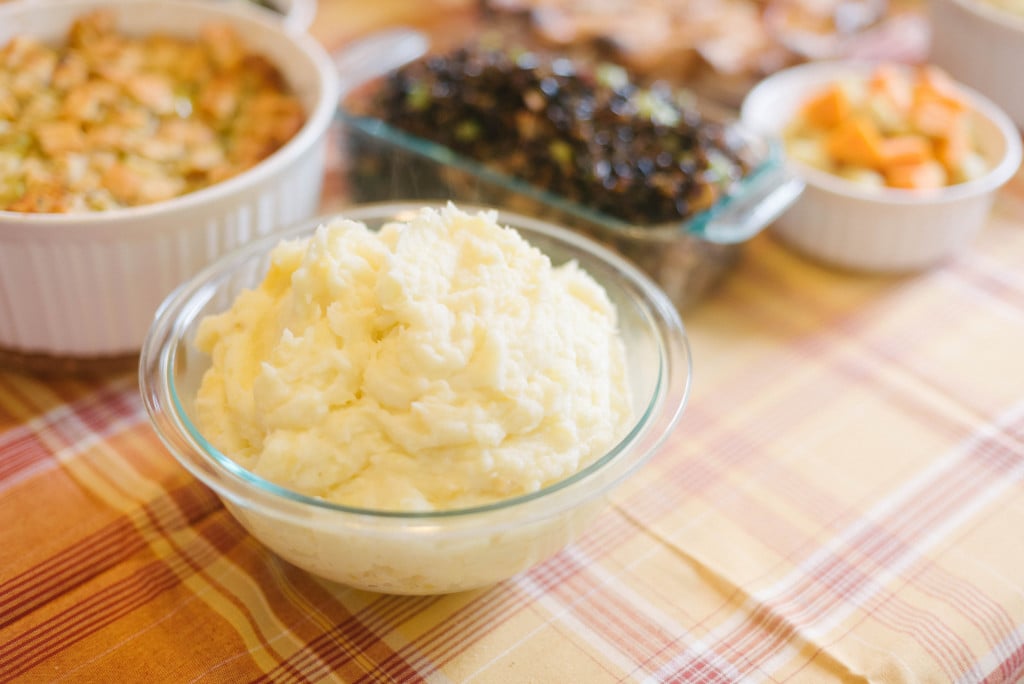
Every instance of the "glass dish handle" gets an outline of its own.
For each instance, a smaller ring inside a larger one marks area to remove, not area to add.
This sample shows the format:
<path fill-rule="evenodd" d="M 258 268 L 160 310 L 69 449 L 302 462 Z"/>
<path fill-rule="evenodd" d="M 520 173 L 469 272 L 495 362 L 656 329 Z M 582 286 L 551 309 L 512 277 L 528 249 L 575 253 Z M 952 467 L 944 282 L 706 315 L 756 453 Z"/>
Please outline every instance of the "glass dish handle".
<path fill-rule="evenodd" d="M 417 59 L 424 54 L 429 46 L 429 41 L 423 33 L 410 28 L 398 27 L 377 32 L 354 42 L 331 54 L 340 78 L 342 97 L 354 88 L 376 77 L 381 76 L 391 71 Z"/>
<path fill-rule="evenodd" d="M 727 244 L 743 242 L 751 238 L 779 217 L 797 198 L 804 189 L 804 182 L 786 170 L 784 164 L 769 170 L 753 181 L 749 191 L 734 199 L 715 213 L 696 233 L 710 242 Z"/>

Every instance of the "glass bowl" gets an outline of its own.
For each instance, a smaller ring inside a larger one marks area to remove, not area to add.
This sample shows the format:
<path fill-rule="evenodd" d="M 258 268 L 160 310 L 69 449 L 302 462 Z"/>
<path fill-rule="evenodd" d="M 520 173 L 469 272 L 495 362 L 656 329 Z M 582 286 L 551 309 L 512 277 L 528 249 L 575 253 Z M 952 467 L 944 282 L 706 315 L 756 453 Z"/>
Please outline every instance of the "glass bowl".
<path fill-rule="evenodd" d="M 356 202 L 377 202 L 395 199 L 450 200 L 494 206 L 549 220 L 590 236 L 631 260 L 656 281 L 682 312 L 703 300 L 727 274 L 740 256 L 742 245 L 760 232 L 794 202 L 803 188 L 801 180 L 787 171 L 778 141 L 751 133 L 729 112 L 711 102 L 696 100 L 693 105 L 706 120 L 724 125 L 741 142 L 755 162 L 752 169 L 712 206 L 683 220 L 636 225 L 499 170 L 442 145 L 408 133 L 375 116 L 362 113 L 366 99 L 386 72 L 410 63 L 430 49 L 423 34 L 409 29 L 393 29 L 369 36 L 333 55 L 343 84 L 338 114 L 349 189 Z"/>
<path fill-rule="evenodd" d="M 308 221 L 254 242 L 221 259 L 175 290 L 160 307 L 140 355 L 140 387 L 148 415 L 161 440 L 185 468 L 216 492 L 232 515 L 256 538 L 287 561 L 320 577 L 367 590 L 401 594 L 428 594 L 454 592 L 496 583 L 546 559 L 577 537 L 606 503 L 606 494 L 654 454 L 681 416 L 691 384 L 691 358 L 684 328 L 672 304 L 655 284 L 630 263 L 585 237 L 542 221 L 499 211 L 498 222 L 513 227 L 557 264 L 574 260 L 604 287 L 617 309 L 625 347 L 635 420 L 619 443 L 577 474 L 531 494 L 479 507 L 423 513 L 368 510 L 344 506 L 289 491 L 252 474 L 215 448 L 195 428 L 193 400 L 210 359 L 194 346 L 195 331 L 204 316 L 226 310 L 240 291 L 257 286 L 264 276 L 270 251 L 279 241 L 309 235 L 323 220 Z M 422 203 L 392 203 L 354 206 L 339 214 L 375 229 L 391 220 L 411 217 Z"/>

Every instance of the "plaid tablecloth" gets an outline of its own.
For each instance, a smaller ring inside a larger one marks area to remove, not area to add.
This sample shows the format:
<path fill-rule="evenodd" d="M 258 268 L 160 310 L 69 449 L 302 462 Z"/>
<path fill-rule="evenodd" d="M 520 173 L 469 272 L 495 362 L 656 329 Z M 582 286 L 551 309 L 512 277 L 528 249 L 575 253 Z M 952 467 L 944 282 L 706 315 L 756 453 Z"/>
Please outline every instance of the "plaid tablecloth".
<path fill-rule="evenodd" d="M 371 594 L 323 582 L 278 559 L 246 534 L 211 492 L 188 475 L 161 446 L 144 417 L 133 373 L 88 380 L 44 380 L 0 372 L 0 681 L 159 682 L 327 681 L 468 682 L 1014 682 L 1024 676 L 1024 177 L 1002 193 L 989 225 L 967 256 L 915 277 L 872 277 L 832 272 L 795 256 L 766 235 L 752 241 L 739 268 L 713 298 L 686 318 L 695 360 L 695 390 L 679 426 L 660 453 L 612 496 L 613 504 L 582 539 L 547 562 L 498 586 L 456 595 L 413 598 Z M 328 181 L 325 207 L 337 206 L 336 186 Z"/>
<path fill-rule="evenodd" d="M 143 414 L 133 374 L 98 379 L 47 381 L 0 373 L 0 681 L 375 681 L 488 682 L 735 681 L 1012 682 L 1024 669 L 1024 182 L 1002 195 L 991 223 L 971 253 L 942 268 L 913 277 L 879 278 L 834 273 L 800 259 L 765 235 L 752 243 L 739 269 L 713 298 L 687 318 L 696 365 L 694 393 L 677 431 L 658 455 L 613 496 L 613 505 L 581 541 L 527 573 L 490 589 L 422 599 L 375 595 L 325 583 L 277 559 L 238 526 L 210 491 L 186 474 L 157 441 Z"/>

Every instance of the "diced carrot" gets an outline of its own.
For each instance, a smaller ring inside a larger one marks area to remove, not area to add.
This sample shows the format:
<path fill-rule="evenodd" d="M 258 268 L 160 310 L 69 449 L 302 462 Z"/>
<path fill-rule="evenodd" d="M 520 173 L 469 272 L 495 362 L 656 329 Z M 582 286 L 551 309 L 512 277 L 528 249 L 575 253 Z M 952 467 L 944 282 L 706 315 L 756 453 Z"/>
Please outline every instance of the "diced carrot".
<path fill-rule="evenodd" d="M 967 104 L 959 88 L 953 79 L 943 70 L 932 65 L 925 65 L 919 69 L 918 86 L 918 91 L 921 96 L 934 98 L 955 109 L 962 111 L 967 110 Z"/>
<path fill-rule="evenodd" d="M 915 103 L 911 115 L 913 124 L 920 133 L 935 137 L 945 137 L 957 124 L 957 119 L 963 115 L 963 111 L 950 106 L 943 101 L 933 98 L 920 98 Z"/>
<path fill-rule="evenodd" d="M 837 163 L 876 168 L 879 164 L 881 156 L 880 150 L 881 136 L 874 124 L 865 117 L 856 117 L 843 122 L 828 136 L 826 144 L 827 151 Z"/>
<path fill-rule="evenodd" d="M 932 146 L 929 140 L 921 136 L 915 135 L 904 135 L 883 139 L 880 144 L 880 164 L 883 168 L 909 164 L 919 164 L 932 158 Z"/>
<path fill-rule="evenodd" d="M 802 111 L 804 117 L 811 125 L 825 129 L 831 128 L 839 124 L 846 119 L 850 111 L 850 102 L 842 88 L 837 85 L 834 85 L 804 104 Z"/>
<path fill-rule="evenodd" d="M 956 119 L 953 125 L 938 142 L 936 148 L 936 157 L 945 167 L 951 173 L 955 170 L 960 168 L 969 154 L 973 151 L 973 148 L 970 131 L 966 115 L 962 115 Z"/>
<path fill-rule="evenodd" d="M 930 160 L 917 164 L 906 164 L 893 166 L 885 169 L 886 182 L 890 187 L 908 189 L 932 189 L 944 187 L 947 183 L 948 178 L 944 167 L 936 161 Z"/>

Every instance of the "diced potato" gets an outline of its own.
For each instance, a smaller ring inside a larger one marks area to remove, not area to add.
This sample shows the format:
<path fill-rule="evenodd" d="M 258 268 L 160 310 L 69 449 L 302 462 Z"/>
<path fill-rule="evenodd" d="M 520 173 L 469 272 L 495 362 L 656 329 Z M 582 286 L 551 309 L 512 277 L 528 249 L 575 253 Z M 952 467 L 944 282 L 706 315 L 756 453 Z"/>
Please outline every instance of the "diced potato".
<path fill-rule="evenodd" d="M 886 94 L 876 93 L 868 98 L 866 107 L 873 122 L 881 133 L 888 135 L 899 135 L 912 132 L 905 110 L 898 107 Z"/>
<path fill-rule="evenodd" d="M 867 83 L 859 79 L 845 79 L 838 85 L 846 95 L 848 101 L 856 107 L 860 103 L 864 102 L 868 94 L 869 90 Z"/>
<path fill-rule="evenodd" d="M 842 167 L 836 174 L 845 179 L 849 180 L 859 185 L 870 188 L 881 188 L 886 186 L 886 178 L 879 172 L 869 169 L 861 167 Z"/>
<path fill-rule="evenodd" d="M 787 147 L 788 153 L 793 159 L 812 167 L 831 172 L 833 166 L 832 162 L 821 140 L 810 138 L 801 138 L 790 141 Z"/>
<path fill-rule="evenodd" d="M 969 152 L 956 168 L 950 171 L 950 175 L 953 182 L 959 183 L 974 180 L 984 175 L 989 170 L 989 165 L 981 155 L 975 152 Z"/>

